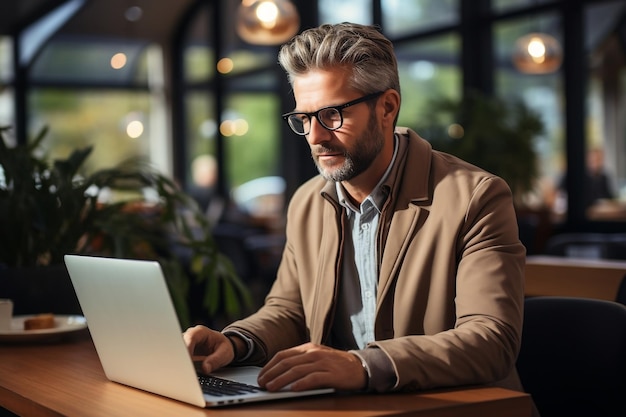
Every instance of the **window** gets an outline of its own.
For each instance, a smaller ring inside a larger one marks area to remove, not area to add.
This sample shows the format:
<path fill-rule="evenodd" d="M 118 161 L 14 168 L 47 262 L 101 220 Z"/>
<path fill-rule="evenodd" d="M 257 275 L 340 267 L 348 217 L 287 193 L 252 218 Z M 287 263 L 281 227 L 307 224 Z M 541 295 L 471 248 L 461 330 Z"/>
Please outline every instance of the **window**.
<path fill-rule="evenodd" d="M 150 96 L 145 92 L 108 90 L 104 91 L 84 89 L 34 88 L 29 97 L 29 107 L 32 112 L 29 130 L 34 136 L 44 125 L 49 127 L 48 139 L 43 143 L 48 147 L 51 158 L 66 157 L 75 149 L 90 146 L 94 148 L 85 165 L 89 172 L 102 168 L 111 167 L 129 158 L 148 157 L 156 150 L 150 148 L 154 142 L 150 140 L 152 135 L 150 119 L 151 109 Z"/>
<path fill-rule="evenodd" d="M 277 93 L 278 87 L 276 53 L 275 47 L 262 47 L 246 44 L 237 37 L 231 25 L 222 33 L 222 39 L 213 39 L 207 31 L 208 25 L 204 24 L 212 11 L 204 6 L 191 24 L 185 44 L 184 66 L 186 97 L 185 104 L 187 140 L 186 164 L 188 188 L 201 200 L 214 191 L 209 189 L 217 184 L 204 183 L 197 175 L 196 168 L 203 167 L 202 172 L 207 173 L 206 167 L 210 165 L 225 176 L 220 179 L 211 174 L 214 181 L 222 181 L 227 192 L 254 179 L 278 175 L 280 166 L 280 99 Z M 217 57 L 214 42 L 220 42 L 221 56 Z M 218 86 L 222 95 L 219 101 L 214 92 Z M 224 10 L 225 16 L 232 16 L 233 10 Z M 223 163 L 221 171 L 216 164 Z M 217 114 L 220 105 L 222 114 Z"/>
<path fill-rule="evenodd" d="M 237 186 L 256 178 L 260 177 L 277 175 L 280 163 L 278 122 L 283 122 L 279 115 L 279 101 L 275 94 L 269 93 L 250 93 L 242 92 L 229 95 L 227 102 L 228 113 L 224 119 L 223 133 L 226 137 L 227 149 L 228 176 L 232 186 Z"/>
<path fill-rule="evenodd" d="M 0 36 L 0 126 L 5 126 L 12 125 L 14 121 L 14 99 L 11 86 L 13 75 L 13 63 L 12 40 L 10 37 Z"/>
<path fill-rule="evenodd" d="M 461 93 L 461 75 L 458 63 L 460 43 L 457 34 L 449 34 L 432 38 L 416 40 L 403 43 L 395 48 L 399 63 L 400 78 L 402 93 L 402 103 L 398 122 L 399 126 L 415 127 L 420 122 L 420 118 L 430 100 L 437 98 L 458 98 Z"/>
<path fill-rule="evenodd" d="M 146 157 L 166 173 L 174 172 L 185 185 L 193 184 L 193 161 L 214 158 L 218 163 L 225 191 L 256 178 L 281 175 L 280 169 L 297 171 L 309 157 L 304 143 L 296 164 L 284 164 L 282 152 L 286 145 L 280 113 L 291 97 L 283 82 L 284 75 L 276 62 L 277 47 L 249 45 L 237 37 L 233 23 L 239 2 L 222 2 L 217 20 L 214 15 L 215 3 L 187 2 L 176 7 L 183 40 L 177 45 L 178 26 L 159 39 L 172 47 L 164 58 L 160 45 L 131 34 L 138 27 L 124 23 L 117 37 L 76 35 L 77 22 L 85 16 L 103 15 L 100 2 L 89 2 L 68 12 L 53 36 L 42 40 L 43 50 L 31 53 L 34 60 L 26 73 L 28 88 L 28 133 L 31 138 L 44 124 L 50 126 L 50 151 L 64 153 L 77 146 L 95 145 L 93 164 L 111 164 L 131 156 Z M 573 6 L 584 6 L 584 42 L 579 46 L 588 63 L 584 87 L 584 139 L 578 139 L 587 148 L 603 148 L 605 168 L 609 175 L 615 198 L 610 204 L 624 208 L 626 202 L 626 103 L 625 1 L 612 0 L 586 0 L 566 2 L 553 0 L 491 0 L 491 11 L 480 21 L 491 28 L 493 53 L 492 72 L 477 84 L 493 83 L 494 94 L 507 100 L 520 99 L 541 115 L 546 128 L 535 144 L 540 158 L 541 179 L 532 197 L 537 204 L 549 207 L 557 221 L 567 219 L 569 202 L 556 192 L 565 172 L 584 170 L 583 161 L 572 162 L 565 130 L 570 107 L 562 69 L 544 74 L 527 74 L 514 67 L 510 56 L 518 37 L 537 30 L 552 35 L 562 44 L 569 22 L 561 18 Z M 398 124 L 417 128 L 431 99 L 461 97 L 463 88 L 461 0 L 317 0 L 318 23 L 310 16 L 300 16 L 307 26 L 348 21 L 380 25 L 384 33 L 394 41 L 399 64 L 403 101 Z M 0 38 L 0 125 L 16 123 L 12 38 L 6 34 Z M 182 72 L 172 80 L 164 70 L 180 56 Z M 310 171 L 287 172 L 289 181 L 301 183 L 303 176 L 316 174 L 313 165 Z M 606 220 L 603 213 L 589 213 L 585 220 Z M 183 95 L 170 101 L 169 91 Z M 170 118 L 172 112 L 182 115 L 180 120 Z M 127 128 L 141 126 L 130 135 Z"/>
<path fill-rule="evenodd" d="M 557 0 L 491 0 L 493 9 L 499 12 L 504 12 L 517 9 L 521 9 L 537 5 L 549 3 L 553 3 Z"/>
<path fill-rule="evenodd" d="M 318 10 L 320 23 L 339 23 L 348 21 L 350 22 L 364 24 L 373 24 L 372 13 L 372 0 L 344 0 L 340 2 L 333 0 L 318 0 Z"/>
<path fill-rule="evenodd" d="M 581 164 L 569 168 L 583 173 L 584 183 L 569 191 L 579 193 L 587 220 L 598 221 L 626 220 L 626 210 L 620 201 L 626 200 L 626 156 L 623 94 L 626 69 L 626 57 L 622 33 L 624 29 L 623 16 L 626 9 L 624 2 L 606 1 L 584 7 L 584 44 L 580 45 L 588 63 L 586 70 L 588 80 L 585 86 L 584 129 L 583 133 L 585 154 L 581 159 Z M 536 204 L 545 206 L 552 211 L 554 221 L 560 222 L 566 219 L 570 202 L 565 180 L 568 167 L 567 143 L 573 138 L 566 137 L 565 116 L 566 107 L 572 105 L 565 97 L 563 74 L 561 70 L 545 74 L 526 74 L 511 65 L 510 59 L 515 40 L 526 33 L 541 32 L 551 34 L 563 45 L 562 23 L 558 8 L 510 20 L 497 21 L 494 26 L 494 38 L 498 65 L 495 75 L 497 95 L 507 98 L 520 98 L 541 115 L 545 126 L 545 132 L 536 144 L 539 157 L 541 178 L 537 185 Z M 507 1 L 494 1 L 494 7 L 501 11 L 510 8 L 549 2 Z M 588 176 L 594 155 L 600 157 L 606 181 L 597 176 Z"/>
<path fill-rule="evenodd" d="M 459 0 L 382 0 L 383 26 L 389 37 L 395 38 L 430 29 L 435 29 L 445 26 L 456 24 L 459 20 Z"/>
<path fill-rule="evenodd" d="M 562 81 L 562 75 L 559 71 L 546 74 L 526 74 L 517 69 L 512 63 L 512 52 L 515 48 L 515 43 L 520 37 L 533 32 L 547 32 L 562 43 L 562 36 L 558 29 L 561 25 L 558 17 L 554 14 L 547 14 L 540 17 L 527 17 L 499 22 L 494 25 L 494 41 L 497 66 L 494 74 L 496 95 L 509 101 L 521 100 L 540 115 L 544 125 L 544 134 L 537 139 L 535 146 L 539 159 L 540 179 L 534 196 L 530 196 L 532 205 L 539 206 L 547 205 L 554 207 L 555 213 L 562 217 L 565 210 L 564 202 L 556 193 L 558 185 L 561 181 L 566 168 L 564 128 L 564 97 Z"/>
<path fill-rule="evenodd" d="M 624 1 L 612 1 L 586 7 L 585 12 L 585 21 L 586 41 L 588 50 L 589 76 L 587 92 L 586 147 L 587 153 L 585 161 L 588 174 L 595 179 L 587 191 L 595 200 L 586 213 L 590 220 L 626 220 L 626 153 L 626 45 L 625 40 L 626 24 L 623 18 L 626 8 Z"/>
<path fill-rule="evenodd" d="M 46 142 L 51 150 L 51 157 L 68 155 L 72 149 L 93 146 L 94 150 L 86 165 L 88 169 L 110 167 L 129 158 L 143 158 L 165 174 L 171 172 L 171 167 L 163 89 L 162 58 L 160 48 L 155 45 L 134 45 L 126 41 L 96 40 L 85 38 L 67 38 L 61 35 L 47 44 L 33 64 L 30 79 L 32 85 L 28 99 L 29 114 L 28 129 L 31 138 L 44 126 L 49 127 L 49 138 Z"/>
<path fill-rule="evenodd" d="M 103 39 L 91 39 L 87 37 L 81 37 L 62 35 L 55 38 L 46 46 L 35 60 L 30 74 L 34 82 L 39 83 L 70 84 L 84 84 L 132 87 L 139 85 L 145 86 L 148 82 L 149 73 L 148 62 L 146 52 L 149 44 L 130 41 L 115 41 Z"/>

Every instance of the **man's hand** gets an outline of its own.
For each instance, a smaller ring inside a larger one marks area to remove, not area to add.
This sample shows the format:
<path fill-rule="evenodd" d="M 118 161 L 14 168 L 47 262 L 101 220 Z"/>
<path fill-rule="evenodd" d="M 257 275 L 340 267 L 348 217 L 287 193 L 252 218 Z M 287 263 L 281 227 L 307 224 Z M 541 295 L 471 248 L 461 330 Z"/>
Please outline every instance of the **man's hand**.
<path fill-rule="evenodd" d="M 274 356 L 263 368 L 258 379 L 259 385 L 269 391 L 277 391 L 287 386 L 294 391 L 330 387 L 340 390 L 353 391 L 365 389 L 367 381 L 367 375 L 360 360 L 357 356 L 350 353 L 310 343 L 281 351 Z"/>
<path fill-rule="evenodd" d="M 206 373 L 212 372 L 231 363 L 235 357 L 233 346 L 226 336 L 219 332 L 208 328 L 204 326 L 196 326 L 188 329 L 183 333 L 183 338 L 186 345 L 191 356 L 205 356 L 202 362 L 202 371 Z"/>

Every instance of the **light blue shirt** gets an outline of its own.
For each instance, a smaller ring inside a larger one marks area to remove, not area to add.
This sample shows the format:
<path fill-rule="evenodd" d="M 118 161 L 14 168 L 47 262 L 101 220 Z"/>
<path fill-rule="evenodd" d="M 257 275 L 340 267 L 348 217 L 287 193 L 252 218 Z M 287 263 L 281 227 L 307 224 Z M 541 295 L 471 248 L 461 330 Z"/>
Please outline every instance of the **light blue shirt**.
<path fill-rule="evenodd" d="M 341 183 L 336 184 L 340 204 L 345 208 L 349 228 L 344 245 L 343 274 L 341 278 L 339 298 L 332 337 L 332 342 L 335 347 L 347 349 L 364 349 L 368 343 L 375 340 L 374 329 L 379 268 L 379 256 L 377 244 L 377 230 L 383 206 L 388 196 L 389 190 L 383 189 L 382 184 L 386 179 L 395 161 L 397 152 L 397 138 L 392 161 L 379 182 L 370 195 L 357 207 L 351 203 Z M 352 337 L 350 341 L 350 329 Z"/>
<path fill-rule="evenodd" d="M 374 195 L 368 196 L 362 203 L 359 208 L 354 207 L 346 198 L 340 197 L 340 203 L 345 206 L 350 232 L 350 239 L 346 239 L 344 251 L 344 261 L 342 281 L 340 287 L 340 308 L 349 320 L 356 347 L 363 349 L 370 342 L 374 340 L 374 322 L 376 310 L 376 297 L 378 282 L 378 267 L 377 262 L 378 256 L 376 244 L 376 234 L 383 202 L 386 196 L 380 192 L 377 199 Z"/>

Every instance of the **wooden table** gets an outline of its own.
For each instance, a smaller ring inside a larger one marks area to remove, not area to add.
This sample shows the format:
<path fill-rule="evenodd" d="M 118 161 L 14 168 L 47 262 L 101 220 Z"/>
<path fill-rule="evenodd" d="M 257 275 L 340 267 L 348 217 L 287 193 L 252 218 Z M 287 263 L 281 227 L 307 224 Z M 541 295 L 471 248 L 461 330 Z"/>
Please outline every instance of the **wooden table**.
<path fill-rule="evenodd" d="M 525 296 L 562 296 L 581 297 L 615 301 L 621 284 L 626 277 L 626 261 L 608 260 L 580 259 L 550 256 L 527 256 L 525 274 Z"/>
<path fill-rule="evenodd" d="M 499 416 L 531 416 L 531 403 L 529 395 L 499 388 L 476 387 L 410 394 L 364 395 L 334 394 L 313 398 L 242 405 L 217 409 L 202 409 L 108 381 L 105 377 L 92 343 L 86 331 L 82 331 L 66 340 L 52 344 L 0 344 L 0 416 L 3 408 L 19 415 L 31 417 L 53 417 L 64 416 L 87 417 L 110 417 L 121 416 L 130 417 L 157 416 L 196 417 L 211 415 L 226 416 L 282 417 L 300 416 L 351 417 L 378 416 Z"/>

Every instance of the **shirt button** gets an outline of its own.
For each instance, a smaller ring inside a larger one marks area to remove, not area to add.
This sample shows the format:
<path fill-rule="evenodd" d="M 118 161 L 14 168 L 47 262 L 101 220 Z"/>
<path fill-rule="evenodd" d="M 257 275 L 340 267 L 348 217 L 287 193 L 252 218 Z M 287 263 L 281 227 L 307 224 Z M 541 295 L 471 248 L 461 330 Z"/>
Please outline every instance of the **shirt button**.
<path fill-rule="evenodd" d="M 361 226 L 362 230 L 368 230 L 369 228 L 369 224 L 365 223 L 367 224 L 364 224 Z"/>
<path fill-rule="evenodd" d="M 372 296 L 372 292 L 368 290 L 365 293 L 366 298 L 371 298 Z"/>

